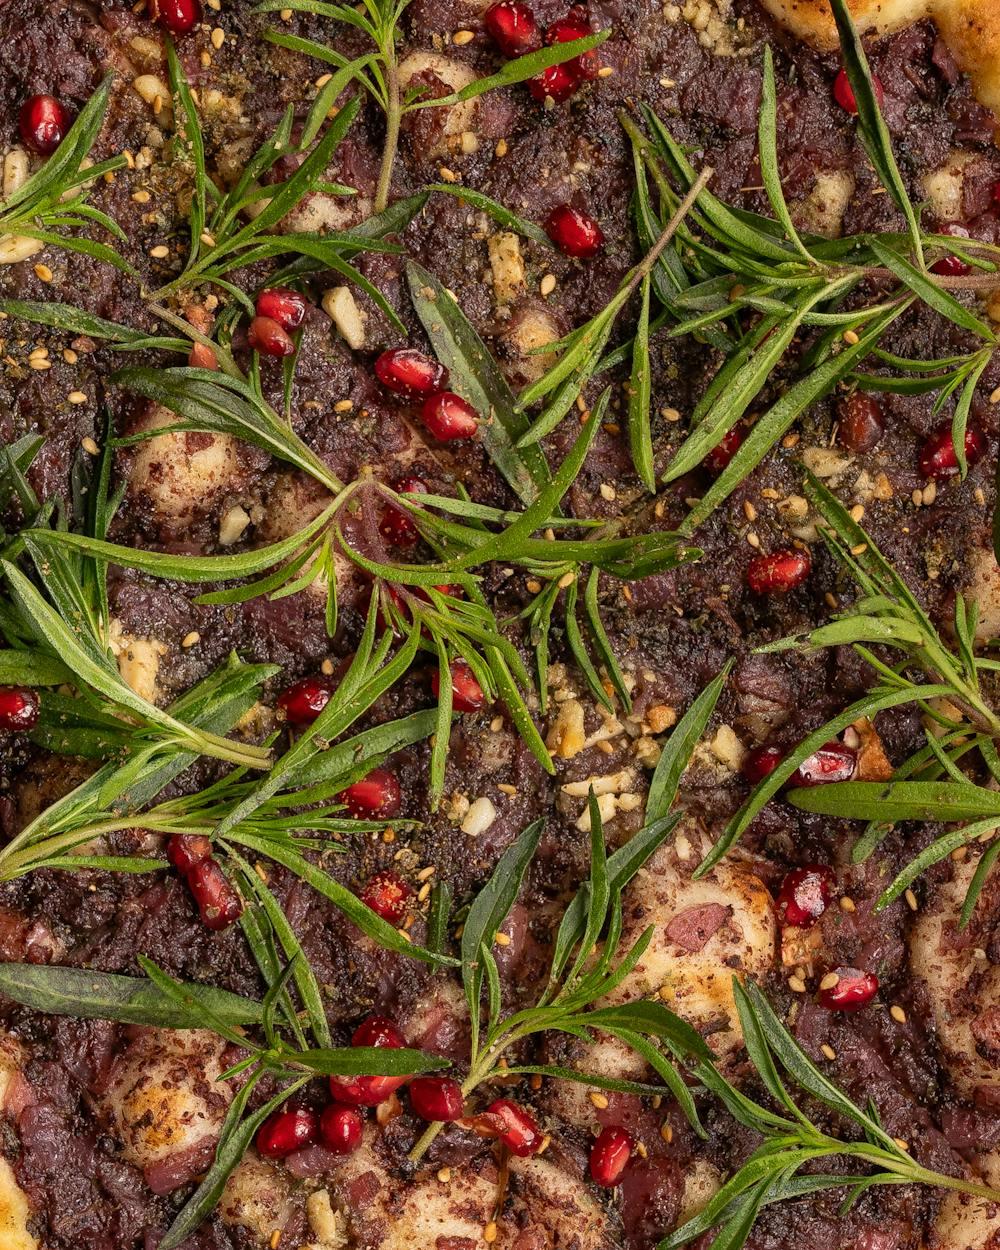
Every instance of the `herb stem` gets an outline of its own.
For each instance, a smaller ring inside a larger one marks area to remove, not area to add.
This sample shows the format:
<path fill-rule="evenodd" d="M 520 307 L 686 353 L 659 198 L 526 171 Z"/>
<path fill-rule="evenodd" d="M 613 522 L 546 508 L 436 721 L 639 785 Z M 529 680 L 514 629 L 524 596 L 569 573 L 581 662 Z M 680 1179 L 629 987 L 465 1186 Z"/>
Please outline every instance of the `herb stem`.
<path fill-rule="evenodd" d="M 385 76 L 386 92 L 385 104 L 386 130 L 379 175 L 374 203 L 374 213 L 380 213 L 386 210 L 399 140 L 402 110 L 399 75 L 393 34 L 390 30 L 383 52 L 386 70 Z"/>

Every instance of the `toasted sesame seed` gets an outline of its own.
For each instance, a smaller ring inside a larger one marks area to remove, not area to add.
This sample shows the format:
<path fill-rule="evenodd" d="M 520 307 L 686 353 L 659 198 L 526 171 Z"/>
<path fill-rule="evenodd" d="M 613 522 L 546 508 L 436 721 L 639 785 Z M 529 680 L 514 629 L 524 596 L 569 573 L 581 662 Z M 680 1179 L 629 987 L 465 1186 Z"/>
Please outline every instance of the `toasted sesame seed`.
<path fill-rule="evenodd" d="M 33 270 L 41 282 L 50 283 L 53 279 L 53 274 L 50 268 L 42 262 L 34 265 Z"/>
<path fill-rule="evenodd" d="M 441 179 L 446 182 L 451 183 L 455 183 L 459 181 L 459 175 L 449 167 L 445 166 L 440 166 L 438 172 Z"/>
<path fill-rule="evenodd" d="M 897 1137 L 893 1138 L 896 1145 L 902 1150 L 908 1152 L 910 1149 L 909 1143 L 904 1139 Z"/>
<path fill-rule="evenodd" d="M 914 506 L 918 507 L 922 506 L 923 500 L 923 492 L 921 488 L 917 487 L 911 492 L 911 500 Z"/>
<path fill-rule="evenodd" d="M 44 371 L 49 369 L 53 366 L 48 359 L 41 357 L 29 357 L 28 362 L 29 368 L 35 371 Z"/>
<path fill-rule="evenodd" d="M 853 900 L 848 896 L 842 896 L 839 903 L 841 909 L 846 912 L 851 913 L 856 912 L 856 906 Z"/>
<path fill-rule="evenodd" d="M 758 534 L 753 531 L 749 531 L 746 537 L 746 540 L 751 547 L 757 549 L 761 546 L 761 541 Z"/>
<path fill-rule="evenodd" d="M 676 84 L 675 80 L 668 77 L 664 77 L 659 80 L 659 85 L 665 89 L 673 88 Z"/>
<path fill-rule="evenodd" d="M 989 403 L 995 405 L 1000 403 L 1000 387 L 997 387 L 991 394 L 989 397 Z"/>
<path fill-rule="evenodd" d="M 328 658 L 323 660 L 321 667 L 321 672 L 326 676 L 332 675 L 334 671 L 334 666 L 331 660 Z"/>
<path fill-rule="evenodd" d="M 495 157 L 502 158 L 509 152 L 509 146 L 507 141 L 504 137 L 497 141 L 494 150 Z"/>
<path fill-rule="evenodd" d="M 890 1015 L 897 1023 L 905 1023 L 907 1018 L 905 1010 L 899 1006 L 894 1004 L 890 1008 Z"/>
<path fill-rule="evenodd" d="M 937 483 L 932 481 L 925 486 L 922 493 L 922 501 L 924 506 L 929 507 L 935 502 L 937 494 Z"/>
<path fill-rule="evenodd" d="M 861 341 L 858 335 L 853 329 L 849 329 L 843 332 L 843 340 L 848 344 L 852 346 L 857 344 Z"/>
<path fill-rule="evenodd" d="M 661 414 L 666 421 L 671 422 L 678 422 L 681 418 L 681 414 L 679 410 L 674 407 L 668 406 L 661 409 Z"/>
<path fill-rule="evenodd" d="M 517 796 L 517 788 L 513 784 L 507 783 L 498 783 L 496 788 L 501 792 L 511 797 Z"/>
<path fill-rule="evenodd" d="M 431 885 L 426 881 L 420 888 L 417 895 L 418 902 L 423 902 L 429 897 L 431 890 Z"/>
<path fill-rule="evenodd" d="M 919 906 L 917 898 L 912 889 L 908 888 L 903 895 L 909 908 L 913 911 L 917 911 Z"/>
<path fill-rule="evenodd" d="M 557 282 L 555 275 L 548 273 L 542 279 L 539 288 L 540 293 L 544 298 L 551 294 L 555 289 Z"/>
<path fill-rule="evenodd" d="M 81 391 L 76 390 L 71 392 L 70 392 L 67 398 L 69 403 L 75 405 L 80 405 L 87 402 L 87 394 Z"/>
<path fill-rule="evenodd" d="M 745 500 L 743 504 L 743 511 L 748 522 L 752 523 L 756 520 L 758 515 L 755 507 L 750 500 Z"/>
<path fill-rule="evenodd" d="M 404 929 L 400 928 L 396 932 L 408 943 L 412 943 L 412 939 L 408 932 Z"/>
<path fill-rule="evenodd" d="M 788 978 L 788 987 L 795 993 L 805 993 L 807 987 L 805 981 L 800 977 L 794 975 Z"/>
<path fill-rule="evenodd" d="M 672 1127 L 669 1122 L 664 1121 L 660 1128 L 660 1134 L 664 1141 L 669 1145 L 672 1141 L 674 1136 Z"/>
<path fill-rule="evenodd" d="M 193 630 L 186 634 L 181 643 L 182 648 L 186 649 L 194 646 L 200 641 L 201 637 L 200 632 Z"/>
<path fill-rule="evenodd" d="M 836 1053 L 832 1046 L 827 1043 L 823 1043 L 820 1048 L 821 1052 L 827 1059 L 833 1061 L 836 1057 Z"/>
<path fill-rule="evenodd" d="M 981 487 L 976 487 L 973 493 L 974 499 L 979 506 L 985 506 L 985 495 Z"/>
<path fill-rule="evenodd" d="M 334 410 L 337 412 L 345 412 L 351 410 L 353 407 L 353 401 L 350 399 L 343 399 L 334 403 Z"/>
<path fill-rule="evenodd" d="M 391 844 L 395 839 L 395 832 L 391 827 L 384 830 L 382 837 L 384 843 Z"/>
<path fill-rule="evenodd" d="M 537 594 L 541 589 L 541 584 L 537 579 L 529 578 L 526 582 L 526 589 L 530 592 L 528 593 Z"/>
<path fill-rule="evenodd" d="M 270 1236 L 269 1244 L 270 1250 L 278 1250 L 278 1247 L 282 1239 L 282 1230 L 279 1229 L 275 1229 Z"/>
<path fill-rule="evenodd" d="M 837 610 L 839 606 L 838 602 L 835 596 L 832 592 L 828 591 L 824 595 L 824 599 L 828 607 L 832 610 Z"/>
<path fill-rule="evenodd" d="M 451 1169 L 447 1167 L 442 1167 L 437 1173 L 437 1178 L 441 1183 L 446 1184 L 450 1182 L 451 1178 Z"/>
<path fill-rule="evenodd" d="M 224 30 L 220 27 L 216 27 L 211 31 L 210 40 L 214 48 L 218 50 L 222 48 L 226 38 Z"/>
<path fill-rule="evenodd" d="M 495 1221 L 490 1221 L 483 1230 L 483 1240 L 488 1244 L 492 1244 L 497 1240 L 498 1234 L 498 1229 Z"/>
<path fill-rule="evenodd" d="M 782 439 L 781 444 L 783 448 L 788 449 L 795 447 L 800 440 L 800 435 L 794 432 L 787 435 Z"/>
<path fill-rule="evenodd" d="M 159 244 L 150 249 L 149 254 L 152 258 L 159 259 L 166 258 L 169 254 L 169 247 L 163 244 Z"/>
<path fill-rule="evenodd" d="M 475 37 L 474 31 L 463 29 L 453 33 L 452 40 L 453 44 L 457 46 L 464 46 L 471 42 Z"/>
<path fill-rule="evenodd" d="M 602 78 L 607 78 L 615 74 L 615 69 L 610 66 L 603 66 L 598 71 L 597 77 Z"/>
<path fill-rule="evenodd" d="M 860 504 L 855 504 L 850 510 L 850 516 L 856 523 L 861 521 L 865 514 L 865 510 L 864 506 Z"/>
<path fill-rule="evenodd" d="M 212 58 L 210 53 L 206 50 L 202 50 L 200 53 L 200 62 L 203 68 L 209 68 L 212 64 Z"/>
<path fill-rule="evenodd" d="M 852 555 L 856 556 L 864 554 L 868 549 L 868 543 L 858 543 L 850 549 Z"/>
<path fill-rule="evenodd" d="M 560 589 L 567 589 L 576 579 L 576 573 L 572 571 L 567 571 L 559 580 L 558 585 Z"/>
<path fill-rule="evenodd" d="M 64 361 L 69 364 L 75 364 L 78 360 L 78 354 L 73 350 L 69 348 L 65 348 L 62 353 Z"/>
<path fill-rule="evenodd" d="M 207 231 L 202 231 L 200 237 L 200 241 L 205 245 L 209 247 L 213 247 L 217 244 L 215 238 Z"/>
<path fill-rule="evenodd" d="M 960 862 L 965 860 L 969 850 L 964 846 L 960 846 L 951 852 L 951 859 L 956 862 Z"/>
<path fill-rule="evenodd" d="M 825 974 L 819 983 L 819 989 L 823 991 L 831 989 L 835 987 L 839 984 L 840 978 L 838 974 L 834 972 Z"/>
<path fill-rule="evenodd" d="M 508 947 L 511 943 L 511 936 L 503 932 L 497 932 L 495 939 L 496 944 L 503 947 Z"/>
<path fill-rule="evenodd" d="M 589 1095 L 590 1100 L 595 1107 L 600 1110 L 607 1109 L 609 1102 L 608 1098 L 603 1094 L 596 1091 L 591 1091 Z"/>
<path fill-rule="evenodd" d="M 143 190 L 136 190 L 131 196 L 132 201 L 137 203 L 144 204 L 149 202 L 151 198 L 150 192 Z"/>
<path fill-rule="evenodd" d="M 614 501 L 616 497 L 616 492 L 614 486 L 608 483 L 601 483 L 599 490 L 602 498 L 609 502 Z"/>
<path fill-rule="evenodd" d="M 93 438 L 88 436 L 81 440 L 81 447 L 88 455 L 98 455 L 100 451 L 99 446 Z"/>
<path fill-rule="evenodd" d="M 291 20 L 293 13 L 292 9 L 282 9 L 279 15 L 282 20 L 287 22 Z"/>

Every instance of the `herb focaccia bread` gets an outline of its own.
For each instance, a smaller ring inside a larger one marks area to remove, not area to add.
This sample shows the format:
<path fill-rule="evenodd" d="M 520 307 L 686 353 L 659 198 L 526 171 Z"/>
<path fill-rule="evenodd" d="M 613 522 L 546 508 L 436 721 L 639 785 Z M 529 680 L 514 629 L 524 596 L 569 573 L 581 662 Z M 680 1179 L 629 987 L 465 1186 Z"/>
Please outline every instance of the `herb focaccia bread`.
<path fill-rule="evenodd" d="M 1000 906 L 996 883 L 999 585 L 993 535 L 998 424 L 1000 18 L 976 0 L 921 4 L 770 0 L 386 4 L 0 0 L 0 339 L 0 1247 L 4 1250 L 474 1250 L 632 1250 L 833 1245 L 859 1250 L 995 1250 L 1000 1241 Z"/>

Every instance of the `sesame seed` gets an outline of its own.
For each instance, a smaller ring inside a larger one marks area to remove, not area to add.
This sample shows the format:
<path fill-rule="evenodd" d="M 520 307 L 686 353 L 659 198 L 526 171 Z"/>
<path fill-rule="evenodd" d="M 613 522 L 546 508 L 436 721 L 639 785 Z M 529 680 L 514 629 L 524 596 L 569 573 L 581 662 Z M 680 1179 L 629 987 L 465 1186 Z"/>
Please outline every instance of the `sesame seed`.
<path fill-rule="evenodd" d="M 282 20 L 287 22 L 291 20 L 293 13 L 292 9 L 282 9 L 279 15 Z"/>
<path fill-rule="evenodd" d="M 83 392 L 78 390 L 70 392 L 67 398 L 69 403 L 75 405 L 80 405 L 87 402 L 87 395 Z"/>
<path fill-rule="evenodd" d="M 792 433 L 785 436 L 782 440 L 781 444 L 783 448 L 788 449 L 795 447 L 800 440 L 800 435 L 797 433 Z"/>
<path fill-rule="evenodd" d="M 961 846 L 952 851 L 950 857 L 953 861 L 958 862 L 964 861 L 968 852 L 967 847 Z"/>
<path fill-rule="evenodd" d="M 827 1059 L 833 1061 L 836 1057 L 836 1053 L 832 1046 L 826 1043 L 823 1043 L 820 1048 L 821 1052 Z"/>
<path fill-rule="evenodd" d="M 852 555 L 857 556 L 863 554 L 868 550 L 868 543 L 858 543 L 850 549 Z"/>
<path fill-rule="evenodd" d="M 903 895 L 909 908 L 913 911 L 917 911 L 919 906 L 917 898 L 913 890 L 908 888 Z"/>
<path fill-rule="evenodd" d="M 597 77 L 602 78 L 607 78 L 614 75 L 615 71 L 613 67 L 609 66 L 603 66 L 598 71 Z"/>
<path fill-rule="evenodd" d="M 748 522 L 752 523 L 756 520 L 758 515 L 755 507 L 751 501 L 745 499 L 743 506 L 743 511 Z"/>
<path fill-rule="evenodd" d="M 41 282 L 50 283 L 53 279 L 53 274 L 50 268 L 46 265 L 42 263 L 34 264 L 34 272 Z"/>
<path fill-rule="evenodd" d="M 209 68 L 212 64 L 212 58 L 210 53 L 206 50 L 202 50 L 199 59 L 203 68 Z"/>
<path fill-rule="evenodd" d="M 98 455 L 101 450 L 94 439 L 88 436 L 82 439 L 81 444 L 82 449 L 89 455 Z"/>
<path fill-rule="evenodd" d="M 384 830 L 382 837 L 384 843 L 391 844 L 395 839 L 395 832 L 391 827 Z"/>
<path fill-rule="evenodd" d="M 475 38 L 475 34 L 471 30 L 463 29 L 455 32 L 452 38 L 453 44 L 457 46 L 464 46 L 471 42 Z"/>
<path fill-rule="evenodd" d="M 981 487 L 976 487 L 973 493 L 974 499 L 979 506 L 985 506 L 985 495 Z"/>
<path fill-rule="evenodd" d="M 601 1110 L 608 1109 L 609 1101 L 605 1095 L 595 1091 L 591 1091 L 589 1097 L 592 1103 L 597 1109 Z"/>
<path fill-rule="evenodd" d="M 679 410 L 673 407 L 668 406 L 661 409 L 661 414 L 666 421 L 671 422 L 678 422 L 681 418 L 681 414 Z"/>
<path fill-rule="evenodd" d="M 614 501 L 616 497 L 616 492 L 614 486 L 608 483 L 602 483 L 599 488 L 601 496 L 603 499 L 609 502 Z"/>
<path fill-rule="evenodd" d="M 417 895 L 418 901 L 423 902 L 429 897 L 431 891 L 431 887 L 429 883 L 425 882 L 420 888 Z"/>
<path fill-rule="evenodd" d="M 840 978 L 838 974 L 834 972 L 829 972 L 821 980 L 819 984 L 819 989 L 823 991 L 831 989 L 835 987 L 839 984 Z"/>
<path fill-rule="evenodd" d="M 213 247 L 216 245 L 216 241 L 209 231 L 202 231 L 200 237 L 200 241 L 205 245 L 209 247 Z"/>
<path fill-rule="evenodd" d="M 446 1184 L 450 1182 L 451 1178 L 451 1170 L 447 1167 L 442 1167 L 437 1173 L 437 1178 L 441 1183 Z"/>
<path fill-rule="evenodd" d="M 896 1145 L 902 1150 L 908 1152 L 910 1148 L 909 1143 L 904 1139 L 897 1137 L 893 1139 Z"/>
<path fill-rule="evenodd" d="M 150 202 L 151 196 L 149 192 L 144 190 L 139 190 L 134 192 L 131 196 L 132 201 L 137 203 L 144 204 Z"/>
<path fill-rule="evenodd" d="M 28 364 L 29 368 L 35 371 L 44 371 L 50 369 L 52 366 L 50 361 L 42 357 L 29 357 Z"/>
<path fill-rule="evenodd" d="M 546 297 L 554 291 L 557 284 L 557 280 L 554 274 L 548 273 L 542 278 L 539 289 L 541 296 Z"/>
<path fill-rule="evenodd" d="M 567 589 L 576 579 L 576 574 L 572 571 L 567 571 L 559 580 L 558 585 L 560 589 Z"/>
<path fill-rule="evenodd" d="M 636 1141 L 635 1150 L 639 1157 L 644 1159 L 648 1157 L 648 1151 L 645 1145 L 642 1141 Z"/>
<path fill-rule="evenodd" d="M 914 506 L 918 507 L 922 506 L 923 500 L 923 493 L 920 487 L 913 489 L 911 496 L 911 500 Z"/>
<path fill-rule="evenodd" d="M 221 49 L 225 41 L 225 33 L 222 28 L 216 27 L 211 31 L 210 40 L 214 48 L 217 50 Z"/>
<path fill-rule="evenodd" d="M 864 516 L 865 512 L 864 506 L 860 504 L 855 504 L 850 510 L 850 516 L 856 523 L 860 522 Z"/>
<path fill-rule="evenodd" d="M 502 158 L 509 152 L 509 146 L 507 141 L 505 138 L 501 138 L 496 143 L 494 151 L 495 157 Z"/>
<path fill-rule="evenodd" d="M 932 481 L 925 486 L 922 493 L 922 501 L 924 506 L 930 506 L 935 502 L 937 493 L 937 484 Z"/>
<path fill-rule="evenodd" d="M 856 911 L 856 906 L 853 900 L 849 896 L 845 896 L 840 899 L 840 907 L 844 912 L 852 913 Z"/>
<path fill-rule="evenodd" d="M 443 181 L 450 183 L 455 183 L 459 181 L 459 175 L 447 166 L 441 166 L 438 171 L 439 175 Z"/>
<path fill-rule="evenodd" d="M 989 403 L 995 405 L 1000 403 L 1000 387 L 997 387 L 991 394 L 989 397 Z"/>
<path fill-rule="evenodd" d="M 660 1129 L 660 1135 L 667 1144 L 671 1143 L 673 1139 L 673 1130 L 671 1125 L 665 1120 Z"/>
<path fill-rule="evenodd" d="M 169 249 L 167 245 L 162 244 L 153 247 L 149 252 L 149 254 L 152 258 L 159 259 L 166 258 L 169 254 Z"/>
<path fill-rule="evenodd" d="M 664 77 L 659 80 L 660 86 L 666 89 L 670 89 L 676 86 L 676 81 L 668 77 Z"/>
<path fill-rule="evenodd" d="M 69 348 L 65 348 L 62 353 L 64 361 L 69 364 L 75 364 L 78 360 L 78 354 L 73 350 Z"/>
<path fill-rule="evenodd" d="M 276 1228 L 272 1233 L 269 1242 L 270 1250 L 277 1250 L 282 1238 L 282 1230 Z"/>
<path fill-rule="evenodd" d="M 532 577 L 526 580 L 526 589 L 530 592 L 528 593 L 537 594 L 541 589 L 541 583 Z"/>
<path fill-rule="evenodd" d="M 761 541 L 757 533 L 752 531 L 746 535 L 746 540 L 751 547 L 757 549 L 761 546 Z"/>
<path fill-rule="evenodd" d="M 853 329 L 849 329 L 843 332 L 843 338 L 844 342 L 852 346 L 857 344 L 861 341 L 858 335 Z"/>
<path fill-rule="evenodd" d="M 181 643 L 182 648 L 188 648 L 192 647 L 200 641 L 201 637 L 199 631 L 193 630 L 186 634 Z"/>
<path fill-rule="evenodd" d="M 332 675 L 334 671 L 334 666 L 331 660 L 328 658 L 323 660 L 321 667 L 321 672 L 326 676 Z"/>
<path fill-rule="evenodd" d="M 496 1221 L 492 1221 L 484 1227 L 483 1236 L 483 1240 L 488 1244 L 492 1244 L 497 1240 L 498 1232 Z"/>
<path fill-rule="evenodd" d="M 511 797 L 517 796 L 517 787 L 509 783 L 498 783 L 496 788 L 501 792 Z"/>
<path fill-rule="evenodd" d="M 159 115 L 162 111 L 164 103 L 162 95 L 156 93 L 152 104 L 154 115 Z"/>
<path fill-rule="evenodd" d="M 791 990 L 796 993 L 804 993 L 807 987 L 805 982 L 800 976 L 791 976 L 788 980 L 788 985 Z"/>
<path fill-rule="evenodd" d="M 408 943 L 412 943 L 412 939 L 405 929 L 399 928 L 396 932 Z"/>
<path fill-rule="evenodd" d="M 511 943 L 511 937 L 507 934 L 502 932 L 498 932 L 495 937 L 496 944 L 502 947 L 508 947 Z"/>
<path fill-rule="evenodd" d="M 492 733 L 499 733 L 503 726 L 503 716 L 496 716 L 491 722 L 489 727 Z"/>
<path fill-rule="evenodd" d="M 892 1019 L 901 1024 L 906 1023 L 907 1018 L 904 1009 L 895 1004 L 890 1007 L 890 1014 Z"/>
<path fill-rule="evenodd" d="M 833 592 L 827 591 L 824 596 L 825 601 L 828 607 L 832 610 L 837 610 L 839 606 L 838 602 Z"/>

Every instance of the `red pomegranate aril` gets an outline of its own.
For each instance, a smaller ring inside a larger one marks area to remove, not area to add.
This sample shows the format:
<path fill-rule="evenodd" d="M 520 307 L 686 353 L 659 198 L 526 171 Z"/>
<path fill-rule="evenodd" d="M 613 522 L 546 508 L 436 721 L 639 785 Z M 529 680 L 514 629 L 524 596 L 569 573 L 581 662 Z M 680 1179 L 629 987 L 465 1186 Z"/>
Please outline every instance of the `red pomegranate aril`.
<path fill-rule="evenodd" d="M 950 255 L 940 259 L 931 266 L 931 271 L 939 276 L 954 277 L 966 276 L 971 273 L 972 267 L 958 256 Z M 950 222 L 941 226 L 937 233 L 961 239 L 970 239 L 971 235 L 968 229 L 958 223 Z"/>
<path fill-rule="evenodd" d="M 247 341 L 252 348 L 262 354 L 277 357 L 286 357 L 294 353 L 295 346 L 291 338 L 279 322 L 269 317 L 257 316 L 251 321 L 247 335 Z"/>
<path fill-rule="evenodd" d="M 741 764 L 741 770 L 744 777 L 752 783 L 757 784 L 772 773 L 777 767 L 785 756 L 785 751 L 774 745 L 764 744 L 747 752 Z"/>
<path fill-rule="evenodd" d="M 319 1122 L 315 1112 L 304 1109 L 289 1111 L 279 1111 L 268 1118 L 258 1132 L 256 1141 L 258 1152 L 266 1158 L 282 1159 L 315 1141 L 319 1130 Z"/>
<path fill-rule="evenodd" d="M 543 1138 L 534 1119 L 524 1108 L 509 1100 L 500 1098 L 491 1103 L 486 1112 L 486 1123 L 492 1127 L 492 1135 L 496 1135 L 513 1154 L 519 1157 L 528 1157 L 537 1153 L 542 1144 Z"/>
<path fill-rule="evenodd" d="M 858 109 L 855 95 L 846 71 L 843 67 L 839 72 L 835 80 L 833 92 L 836 102 L 847 112 L 853 115 L 858 114 Z M 885 96 L 883 87 L 879 79 L 873 75 L 872 82 L 879 109 L 883 109 Z"/>
<path fill-rule="evenodd" d="M 788 782 L 790 787 L 808 787 L 850 780 L 854 773 L 857 761 L 857 754 L 852 748 L 837 740 L 832 740 L 821 747 L 801 763 Z"/>
<path fill-rule="evenodd" d="M 368 1017 L 357 1026 L 352 1036 L 351 1043 L 353 1047 L 367 1047 L 397 1049 L 406 1047 L 407 1042 L 392 1019 L 379 1015 L 373 1015 Z"/>
<path fill-rule="evenodd" d="M 24 144 L 38 155 L 49 155 L 58 147 L 69 128 L 70 120 L 67 109 L 51 94 L 39 93 L 28 98 L 22 106 L 19 115 L 19 132 Z"/>
<path fill-rule="evenodd" d="M 394 393 L 410 398 L 434 395 L 446 389 L 449 379 L 448 369 L 416 349 L 405 347 L 385 351 L 377 359 L 374 366 L 377 377 L 384 386 Z"/>
<path fill-rule="evenodd" d="M 167 843 L 166 852 L 168 861 L 185 877 L 200 863 L 209 858 L 212 852 L 211 841 L 207 837 L 199 835 L 172 835 Z"/>
<path fill-rule="evenodd" d="M 358 819 L 388 819 L 398 814 L 401 804 L 401 790 L 399 782 L 394 773 L 384 768 L 375 768 L 362 780 L 354 783 L 339 794 L 339 801 L 346 805 L 351 815 Z"/>
<path fill-rule="evenodd" d="M 215 352 L 204 344 L 195 341 L 188 355 L 188 366 L 216 371 L 219 367 Z"/>
<path fill-rule="evenodd" d="M 372 911 L 382 919 L 397 926 L 404 918 L 412 890 L 394 871 L 386 870 L 375 874 L 366 882 L 360 895 L 361 901 Z"/>
<path fill-rule="evenodd" d="M 777 908 L 779 917 L 785 925 L 799 927 L 810 927 L 821 917 L 829 905 L 835 885 L 834 873 L 830 867 L 820 864 L 810 864 L 790 871 L 783 880 L 777 899 Z"/>
<path fill-rule="evenodd" d="M 454 660 L 450 666 L 452 685 L 452 709 L 459 712 L 474 712 L 479 710 L 485 705 L 486 697 L 480 684 L 468 664 L 463 660 Z M 440 698 L 440 672 L 436 669 L 432 676 L 432 690 L 435 698 Z"/>
<path fill-rule="evenodd" d="M 882 406 L 874 396 L 856 390 L 841 402 L 838 413 L 839 421 L 838 435 L 841 443 L 849 450 L 863 453 L 875 450 L 885 432 Z"/>
<path fill-rule="evenodd" d="M 326 1148 L 336 1154 L 345 1155 L 352 1153 L 359 1148 L 362 1140 L 364 1123 L 361 1113 L 354 1107 L 333 1103 L 325 1108 L 320 1118 L 319 1131 L 321 1141 Z"/>
<path fill-rule="evenodd" d="M 484 23 L 487 31 L 506 57 L 514 58 L 541 48 L 541 35 L 532 10 L 525 4 L 512 0 L 505 0 L 492 6 L 484 13 Z"/>
<path fill-rule="evenodd" d="M 186 880 L 197 905 L 202 922 L 212 931 L 221 931 L 238 920 L 243 910 L 242 901 L 216 861 L 211 857 L 194 865 L 188 873 Z"/>
<path fill-rule="evenodd" d="M 951 425 L 943 425 L 925 443 L 920 454 L 919 467 L 924 477 L 935 480 L 944 480 L 957 474 L 959 467 L 955 451 Z M 969 424 L 965 433 L 965 452 L 967 464 L 970 468 L 984 456 L 988 446 L 985 434 L 977 427 Z"/>
<path fill-rule="evenodd" d="M 620 1183 L 624 1170 L 630 1159 L 634 1144 L 631 1134 L 619 1126 L 605 1126 L 591 1147 L 589 1164 L 591 1177 L 600 1186 L 613 1187 Z"/>
<path fill-rule="evenodd" d="M 275 320 L 286 332 L 300 327 L 305 317 L 308 303 L 302 294 L 292 289 L 281 287 L 273 287 L 262 291 L 258 296 L 256 302 L 256 311 L 259 316 Z"/>
<path fill-rule="evenodd" d="M 379 529 L 385 539 L 397 546 L 409 547 L 415 544 L 419 536 L 419 531 L 415 522 L 409 513 L 400 508 L 390 504 L 385 509 L 380 520 Z M 429 493 L 427 484 L 419 477 L 411 476 L 402 479 L 394 485 L 394 490 L 399 494 L 417 495 Z"/>
<path fill-rule="evenodd" d="M 763 595 L 775 595 L 787 593 L 804 582 L 808 577 L 811 570 L 811 558 L 807 550 L 796 548 L 785 548 L 766 555 L 760 555 L 751 560 L 747 573 L 747 582 L 752 592 Z"/>
<path fill-rule="evenodd" d="M 421 417 L 424 425 L 430 434 L 439 441 L 454 441 L 472 438 L 478 430 L 478 414 L 462 397 L 453 392 L 446 391 L 426 398 L 421 409 Z"/>
<path fill-rule="evenodd" d="M 278 697 L 277 706 L 284 713 L 286 720 L 293 724 L 300 725 L 312 724 L 325 708 L 334 691 L 334 682 L 325 676 L 304 678 L 289 687 Z"/>
<path fill-rule="evenodd" d="M 875 997 L 879 988 L 878 977 L 873 973 L 851 968 L 837 968 L 835 972 L 838 978 L 837 983 L 819 992 L 819 1004 L 828 1010 L 843 1012 L 856 1012 L 867 1006 Z"/>
<path fill-rule="evenodd" d="M 331 1076 L 328 1081 L 333 1098 L 351 1106 L 376 1106 L 387 1099 L 407 1081 L 407 1077 L 371 1076 L 347 1077 Z M 383 1016 L 372 1016 L 361 1023 L 352 1036 L 352 1046 L 397 1049 L 405 1047 L 406 1042 L 392 1021 Z"/>
<path fill-rule="evenodd" d="M 567 256 L 579 258 L 590 258 L 597 254 L 604 244 L 605 237 L 599 223 L 587 214 L 567 204 L 562 204 L 553 209 L 546 222 L 546 232 L 559 249 Z"/>
<path fill-rule="evenodd" d="M 422 1119 L 429 1122 L 450 1122 L 460 1119 L 464 1113 L 464 1099 L 460 1084 L 452 1078 L 431 1076 L 417 1078 L 411 1081 L 409 1087 L 409 1094 L 411 1106 L 415 1114 Z"/>
<path fill-rule="evenodd" d="M 0 732 L 28 732 L 37 725 L 40 711 L 40 698 L 34 690 L 24 687 L 0 687 Z"/>
<path fill-rule="evenodd" d="M 188 33 L 200 22 L 202 15 L 200 0 L 149 0 L 148 9 L 150 17 L 171 34 L 179 35 Z"/>
<path fill-rule="evenodd" d="M 547 45 L 578 40 L 593 33 L 586 10 L 580 5 L 575 5 L 566 16 L 553 22 L 546 30 L 545 41 Z M 564 63 L 567 70 L 580 81 L 591 81 L 597 77 L 599 66 L 596 51 L 592 49 Z"/>
<path fill-rule="evenodd" d="M 528 89 L 533 98 L 542 103 L 550 97 L 557 104 L 571 97 L 579 88 L 579 79 L 563 64 L 549 67 L 533 78 L 527 80 Z"/>
<path fill-rule="evenodd" d="M 730 429 L 713 449 L 707 453 L 702 462 L 703 466 L 714 476 L 719 476 L 729 464 L 744 440 L 745 434 L 743 426 L 737 425 Z"/>

